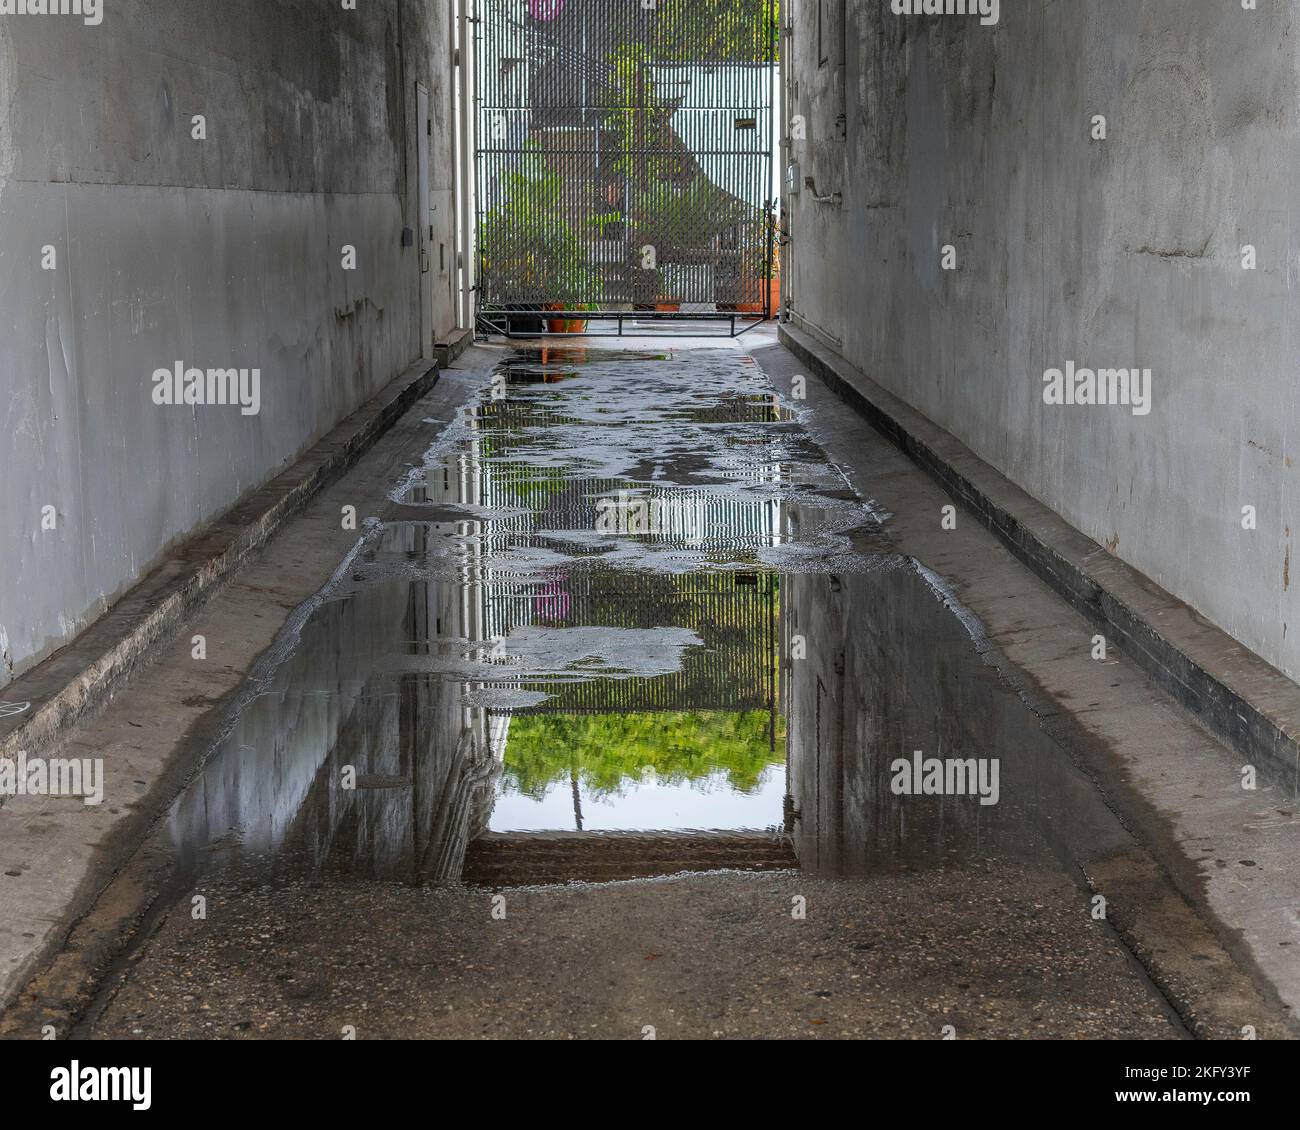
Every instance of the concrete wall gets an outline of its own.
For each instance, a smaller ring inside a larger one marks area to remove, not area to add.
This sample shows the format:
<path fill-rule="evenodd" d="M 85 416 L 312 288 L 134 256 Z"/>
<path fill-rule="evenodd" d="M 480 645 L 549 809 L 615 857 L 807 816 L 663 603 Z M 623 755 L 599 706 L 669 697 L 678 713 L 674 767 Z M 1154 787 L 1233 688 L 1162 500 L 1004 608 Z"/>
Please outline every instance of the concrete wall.
<path fill-rule="evenodd" d="M 956 436 L 1034 496 L 1290 675 L 1300 678 L 1300 607 L 1291 558 L 1297 512 L 1291 431 L 1300 394 L 1290 320 L 1298 312 L 1295 294 L 1298 64 L 1294 5 L 1266 3 L 1249 12 L 1234 0 L 1003 1 L 996 27 L 966 16 L 896 17 L 885 0 L 788 0 L 795 33 L 786 43 L 792 113 L 805 115 L 807 139 L 792 141 L 792 155 L 823 197 L 842 193 L 842 203 L 816 202 L 807 188 L 788 200 L 794 245 L 785 253 L 793 319 Z M 1045 405 L 1043 373 L 1071 361 L 1080 366 L 1152 369 L 1152 409 L 1146 416 L 1122 406 Z M 825 25 L 844 20 L 843 49 L 823 63 L 817 44 L 818 7 Z M 956 247 L 957 270 L 941 269 L 941 247 Z M 1257 248 L 1258 269 L 1242 270 L 1242 246 Z M 1091 138 L 1093 115 L 1107 117 L 1106 141 Z M 1242 529 L 1242 507 L 1257 507 L 1258 529 Z"/>
<path fill-rule="evenodd" d="M 182 538 L 259 485 L 428 350 L 421 331 L 419 248 L 400 246 L 403 226 L 416 226 L 416 82 L 430 89 L 432 115 L 447 116 L 450 93 L 450 0 L 364 0 L 355 12 L 315 0 L 134 0 L 106 5 L 98 27 L 73 16 L 0 15 L 0 531 L 0 687 L 78 633 Z M 235 406 L 156 406 L 152 373 L 180 361 L 196 367 L 260 368 L 261 413 L 244 416 Z M 429 339 L 451 328 L 452 300 L 445 272 L 426 292 L 435 306 Z M 451 184 L 450 134 L 442 125 L 432 140 L 432 189 Z M 433 215 L 432 269 L 438 271 L 438 242 L 454 245 L 454 211 L 440 202 Z M 340 248 L 356 246 L 357 270 L 343 271 Z M 192 138 L 192 117 L 206 115 L 207 140 Z M 56 249 L 56 270 L 42 269 L 45 246 Z M 41 528 L 46 506 L 55 508 L 56 528 Z"/>

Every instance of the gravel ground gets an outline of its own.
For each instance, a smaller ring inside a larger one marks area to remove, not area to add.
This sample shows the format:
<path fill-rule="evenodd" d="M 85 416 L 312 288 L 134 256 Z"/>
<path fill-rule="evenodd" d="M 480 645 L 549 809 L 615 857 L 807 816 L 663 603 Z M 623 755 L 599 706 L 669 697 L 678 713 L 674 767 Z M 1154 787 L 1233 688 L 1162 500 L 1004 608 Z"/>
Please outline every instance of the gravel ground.
<path fill-rule="evenodd" d="M 1106 929 L 1090 919 L 1081 891 L 1059 874 L 999 866 L 850 880 L 811 879 L 796 873 L 711 873 L 598 885 L 505 890 L 504 919 L 494 917 L 490 891 L 295 881 L 272 886 L 232 875 L 204 883 L 208 918 L 193 920 L 187 895 L 144 946 L 90 1031 L 92 1036 L 130 1038 L 339 1038 L 352 1025 L 358 1038 L 614 1038 L 741 1038 L 854 1037 L 939 1039 L 950 1024 L 959 1038 L 1173 1038 L 1178 1035 L 1156 996 Z M 792 917 L 795 896 L 806 898 L 806 919 Z"/>

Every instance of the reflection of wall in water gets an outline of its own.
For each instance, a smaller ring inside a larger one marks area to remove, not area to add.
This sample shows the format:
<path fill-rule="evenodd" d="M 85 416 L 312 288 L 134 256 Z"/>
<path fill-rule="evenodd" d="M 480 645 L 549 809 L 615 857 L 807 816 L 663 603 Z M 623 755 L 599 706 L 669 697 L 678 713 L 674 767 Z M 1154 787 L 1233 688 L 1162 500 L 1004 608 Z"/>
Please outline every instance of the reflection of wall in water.
<path fill-rule="evenodd" d="M 426 654 L 439 638 L 458 638 L 480 617 L 464 603 L 459 586 L 400 581 L 370 585 L 343 599 L 325 602 L 310 618 L 293 653 L 278 667 L 265 690 L 244 709 L 231 733 L 212 755 L 199 778 L 179 799 L 172 815 L 173 833 L 183 853 L 196 851 L 237 829 L 239 843 L 249 851 L 300 852 L 302 862 L 395 877 L 437 868 L 444 842 L 476 831 L 456 825 L 469 817 L 470 768 L 489 759 L 485 711 L 465 708 L 461 684 L 423 674 L 398 674 L 393 669 L 403 655 Z M 387 536 L 406 540 L 406 550 L 422 554 L 428 529 L 415 525 L 388 527 Z M 355 766 L 359 787 L 348 791 L 341 787 L 343 767 Z"/>
<path fill-rule="evenodd" d="M 922 866 L 985 855 L 1045 850 L 1044 831 L 1058 848 L 1056 829 L 1069 826 L 1071 837 L 1094 846 L 1116 831 L 1109 814 L 1084 801 L 1089 786 L 1040 727 L 1039 721 L 992 666 L 982 661 L 968 632 L 913 561 L 898 559 L 877 572 L 833 577 L 807 575 L 783 577 L 782 646 L 791 789 L 799 819 L 793 832 L 800 860 L 805 869 L 852 872 L 899 863 Z M 1000 801 L 983 807 L 977 797 L 893 796 L 890 763 L 919 749 L 928 757 L 1000 758 Z M 793 636 L 806 639 L 807 658 L 789 660 Z"/>

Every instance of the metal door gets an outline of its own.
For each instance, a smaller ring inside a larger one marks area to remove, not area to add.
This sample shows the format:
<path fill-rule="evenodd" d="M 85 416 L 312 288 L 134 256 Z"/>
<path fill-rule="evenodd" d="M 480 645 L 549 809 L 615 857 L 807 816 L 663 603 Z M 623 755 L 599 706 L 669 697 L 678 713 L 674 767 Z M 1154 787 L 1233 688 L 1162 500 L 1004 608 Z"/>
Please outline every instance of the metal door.
<path fill-rule="evenodd" d="M 773 103 L 776 51 L 776 0 L 477 0 L 475 86 L 477 124 L 476 187 L 480 312 L 556 309 L 601 318 L 638 310 L 693 316 L 740 311 L 757 315 L 768 308 L 773 256 Z"/>

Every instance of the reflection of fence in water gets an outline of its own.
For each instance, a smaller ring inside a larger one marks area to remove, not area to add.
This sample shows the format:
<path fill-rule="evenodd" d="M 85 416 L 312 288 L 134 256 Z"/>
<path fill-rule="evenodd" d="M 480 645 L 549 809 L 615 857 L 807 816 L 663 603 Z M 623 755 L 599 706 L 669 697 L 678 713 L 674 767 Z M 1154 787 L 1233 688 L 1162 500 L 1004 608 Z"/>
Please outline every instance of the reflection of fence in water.
<path fill-rule="evenodd" d="M 495 584 L 484 594 L 485 623 L 489 639 L 507 636 L 515 628 L 593 626 L 650 630 L 670 626 L 690 628 L 701 638 L 703 646 L 685 650 L 678 671 L 650 677 L 573 677 L 573 681 L 552 680 L 517 685 L 551 695 L 545 702 L 517 713 L 601 713 L 614 712 L 771 709 L 775 694 L 775 637 L 779 595 L 777 577 L 767 574 L 712 573 L 670 577 L 583 569 L 541 583 Z"/>
<path fill-rule="evenodd" d="M 794 419 L 794 414 L 780 404 L 774 394 L 768 393 L 717 394 L 714 400 L 675 407 L 671 416 L 692 424 L 735 423 L 775 423 Z M 592 422 L 562 415 L 563 402 L 558 399 L 554 408 L 535 394 L 532 398 L 510 398 L 486 399 L 475 407 L 474 423 L 475 429 L 504 431 L 558 427 Z M 534 384 L 519 377 L 520 370 L 506 369 L 508 384 Z M 513 436 L 491 436 L 497 443 L 509 446 Z"/>
<path fill-rule="evenodd" d="M 527 509 L 532 516 L 510 521 L 510 529 L 528 525 L 539 531 L 597 531 L 604 534 L 638 537 L 652 541 L 734 553 L 778 544 L 782 539 L 782 499 L 772 496 L 747 497 L 739 491 L 662 488 L 621 479 L 574 479 L 561 469 L 539 467 L 529 464 L 498 464 L 472 481 L 477 494 L 467 502 L 497 510 Z"/>
<path fill-rule="evenodd" d="M 621 479 L 583 477 L 569 468 L 526 459 L 527 443 L 508 434 L 552 427 L 574 422 L 540 404 L 504 399 L 479 405 L 471 475 L 463 476 L 463 502 L 493 509 L 508 510 L 523 508 L 534 512 L 534 528 L 567 531 L 594 529 L 673 543 L 688 543 L 718 550 L 742 550 L 778 544 L 781 534 L 782 503 L 778 497 L 752 497 L 726 490 L 668 488 Z M 790 414 L 769 395 L 729 397 L 689 409 L 691 424 L 780 423 Z M 743 483 L 777 484 L 785 477 L 782 463 L 755 461 L 740 468 L 736 477 Z"/>

